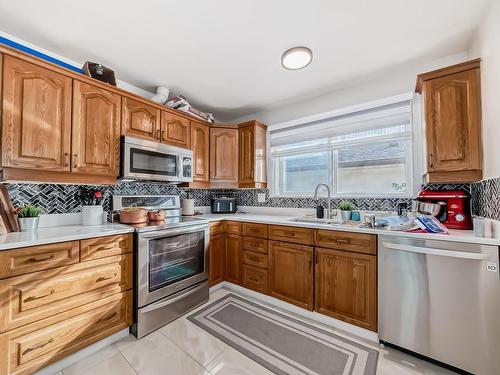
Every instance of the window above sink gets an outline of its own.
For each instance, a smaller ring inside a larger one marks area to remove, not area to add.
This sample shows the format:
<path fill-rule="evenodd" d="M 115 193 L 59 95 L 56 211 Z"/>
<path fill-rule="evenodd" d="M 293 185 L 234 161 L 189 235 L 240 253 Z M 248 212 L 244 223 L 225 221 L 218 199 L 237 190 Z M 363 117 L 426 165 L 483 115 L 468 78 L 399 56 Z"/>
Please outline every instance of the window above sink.
<path fill-rule="evenodd" d="M 270 131 L 270 176 L 271 195 L 279 197 L 309 197 L 313 195 L 314 189 L 318 183 L 325 183 L 331 187 L 332 197 L 410 197 L 414 194 L 413 169 L 412 101 L 408 100 L 348 114 Z"/>

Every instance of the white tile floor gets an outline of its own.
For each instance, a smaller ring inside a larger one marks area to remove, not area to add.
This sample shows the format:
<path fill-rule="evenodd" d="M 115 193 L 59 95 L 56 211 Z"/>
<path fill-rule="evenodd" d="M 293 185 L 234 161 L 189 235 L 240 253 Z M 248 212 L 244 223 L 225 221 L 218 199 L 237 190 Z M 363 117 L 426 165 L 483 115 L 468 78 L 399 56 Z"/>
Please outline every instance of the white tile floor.
<path fill-rule="evenodd" d="M 161 374 L 176 375 L 250 375 L 271 374 L 271 372 L 190 322 L 184 316 L 155 332 L 139 340 L 131 335 L 79 361 L 56 375 L 121 375 L 146 374 L 157 375 Z M 380 349 L 377 345 L 328 327 L 338 334 L 372 347 L 380 351 L 377 375 L 385 375 L 452 374 L 452 372 L 392 349 Z M 211 294 L 209 303 L 225 295 L 228 291 L 221 289 Z M 322 324 L 307 321 L 325 328 Z"/>

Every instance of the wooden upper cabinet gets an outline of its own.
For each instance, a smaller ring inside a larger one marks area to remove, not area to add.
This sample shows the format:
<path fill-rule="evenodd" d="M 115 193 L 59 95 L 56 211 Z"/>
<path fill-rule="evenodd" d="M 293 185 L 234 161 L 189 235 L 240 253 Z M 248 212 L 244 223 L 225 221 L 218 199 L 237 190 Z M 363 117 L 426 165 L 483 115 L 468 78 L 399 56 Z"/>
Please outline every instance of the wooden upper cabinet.
<path fill-rule="evenodd" d="M 239 187 L 246 188 L 265 188 L 267 179 L 266 169 L 267 157 L 266 159 L 267 149 L 266 134 L 267 126 L 256 121 L 251 121 L 239 125 Z"/>
<path fill-rule="evenodd" d="M 222 127 L 214 127 L 210 129 L 210 181 L 212 186 L 217 187 L 238 187 L 238 128 Z"/>
<path fill-rule="evenodd" d="M 193 121 L 191 121 L 191 147 L 193 151 L 194 166 L 193 175 L 193 181 L 195 182 L 208 184 L 210 176 L 209 177 L 210 157 L 209 149 L 210 137 L 209 126 L 204 124 Z"/>
<path fill-rule="evenodd" d="M 315 248 L 315 311 L 373 331 L 377 331 L 377 278 L 376 273 L 377 257 L 375 256 L 329 249 Z"/>
<path fill-rule="evenodd" d="M 119 163 L 120 109 L 121 97 L 117 94 L 74 79 L 73 112 L 72 170 L 72 171 L 86 174 L 119 176 Z"/>
<path fill-rule="evenodd" d="M 191 134 L 190 127 L 191 129 L 190 120 L 180 116 L 164 111 L 162 111 L 161 116 L 161 142 L 178 146 L 183 147 L 189 148 L 191 144 Z"/>
<path fill-rule="evenodd" d="M 70 171 L 71 123 L 71 109 L 72 79 L 52 71 L 10 56 L 5 55 L 3 66 L 2 157 L 2 166 L 9 167 L 56 171 Z"/>
<path fill-rule="evenodd" d="M 426 182 L 432 183 L 459 182 L 472 182 L 482 179 L 481 107 L 480 82 L 480 63 L 478 59 L 470 62 L 461 64 L 420 75 L 417 84 L 417 91 L 423 94 L 426 142 L 427 148 L 427 165 Z"/>
<path fill-rule="evenodd" d="M 126 97 L 122 97 L 122 134 L 129 136 L 132 136 L 144 138 L 155 141 L 159 140 L 160 136 L 160 125 L 161 111 L 154 107 L 139 101 Z"/>
<path fill-rule="evenodd" d="M 269 291 L 270 295 L 309 310 L 313 310 L 313 247 L 276 241 L 269 241 L 268 269 L 269 285 Z"/>

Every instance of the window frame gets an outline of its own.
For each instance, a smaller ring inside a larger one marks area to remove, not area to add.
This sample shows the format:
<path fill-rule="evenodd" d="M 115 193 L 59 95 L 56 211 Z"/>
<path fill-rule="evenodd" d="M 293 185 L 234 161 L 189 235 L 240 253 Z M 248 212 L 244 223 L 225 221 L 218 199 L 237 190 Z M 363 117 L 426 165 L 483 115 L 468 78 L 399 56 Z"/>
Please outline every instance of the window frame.
<path fill-rule="evenodd" d="M 268 177 L 270 193 L 270 197 L 283 198 L 310 198 L 314 196 L 314 192 L 303 192 L 285 193 L 283 187 L 284 181 L 282 176 L 284 168 L 280 168 L 280 164 L 284 164 L 282 158 L 286 156 L 305 154 L 305 153 L 321 151 L 328 149 L 331 154 L 330 159 L 330 172 L 329 181 L 325 182 L 330 188 L 332 198 L 348 199 L 365 198 L 412 198 L 422 182 L 418 177 L 421 170 L 420 166 L 418 162 L 421 158 L 422 150 L 418 141 L 421 140 L 420 118 L 418 110 L 420 109 L 419 102 L 410 99 L 411 103 L 410 127 L 408 131 L 404 133 L 399 133 L 377 137 L 374 141 L 394 140 L 406 142 L 405 159 L 405 174 L 407 179 L 408 189 L 406 193 L 397 192 L 393 193 L 339 193 L 337 180 L 338 172 L 338 148 L 351 144 L 365 144 L 370 142 L 370 140 L 357 140 L 342 142 L 329 142 L 316 146 L 310 146 L 289 151 L 289 152 L 284 151 L 273 154 L 271 153 L 270 134 L 271 129 L 268 129 L 267 155 L 269 156 L 268 161 Z M 398 99 L 406 95 L 407 101 L 410 94 L 404 94 L 397 97 Z M 367 108 L 378 108 L 376 105 L 364 107 Z M 381 102 L 386 102 L 388 99 L 382 99 Z M 395 100 L 395 103 L 402 100 Z M 280 178 L 275 178 L 278 174 Z M 318 181 L 319 184 L 324 181 Z"/>

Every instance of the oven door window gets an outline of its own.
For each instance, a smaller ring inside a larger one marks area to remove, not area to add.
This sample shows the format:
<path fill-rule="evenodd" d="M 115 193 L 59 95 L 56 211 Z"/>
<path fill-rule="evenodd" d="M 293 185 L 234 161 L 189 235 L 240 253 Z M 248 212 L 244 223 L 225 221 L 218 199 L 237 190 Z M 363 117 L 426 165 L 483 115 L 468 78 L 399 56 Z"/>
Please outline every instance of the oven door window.
<path fill-rule="evenodd" d="M 204 272 L 205 257 L 204 254 L 204 231 L 197 232 L 149 240 L 149 292 L 159 289 Z"/>
<path fill-rule="evenodd" d="M 156 152 L 144 150 L 136 148 L 130 148 L 130 172 L 135 173 L 149 174 L 154 175 L 177 176 L 178 169 L 177 162 L 177 156 L 172 154 L 164 154 Z"/>

